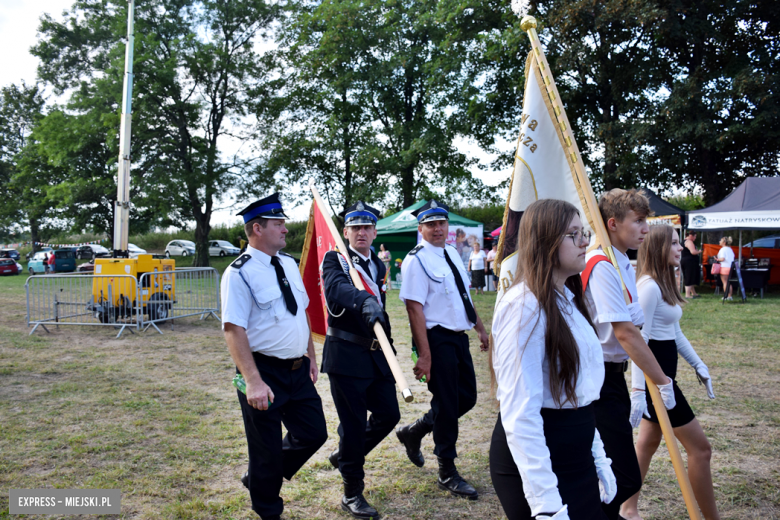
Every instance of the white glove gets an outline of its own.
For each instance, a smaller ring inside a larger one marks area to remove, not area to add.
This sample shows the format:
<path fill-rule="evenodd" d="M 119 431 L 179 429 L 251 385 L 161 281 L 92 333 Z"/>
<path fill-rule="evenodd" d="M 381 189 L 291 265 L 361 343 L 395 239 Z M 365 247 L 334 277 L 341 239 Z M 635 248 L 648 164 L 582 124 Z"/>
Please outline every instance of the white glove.
<path fill-rule="evenodd" d="M 642 418 L 647 412 L 646 391 L 633 389 L 631 396 L 631 408 L 629 420 L 633 429 L 638 427 Z"/>
<path fill-rule="evenodd" d="M 705 364 L 701 363 L 698 367 L 695 367 L 696 373 L 700 383 L 705 385 L 709 399 L 715 399 L 715 396 L 713 388 L 711 379 L 709 373 L 708 368 Z"/>
<path fill-rule="evenodd" d="M 556 513 L 552 516 L 547 515 L 543 514 L 533 517 L 537 520 L 570 520 L 568 513 L 568 506 L 564 505 L 562 509 L 561 509 Z"/>
<path fill-rule="evenodd" d="M 678 352 L 694 369 L 700 382 L 705 385 L 709 398 L 714 399 L 715 397 L 708 368 L 699 357 L 688 340 L 683 334 L 677 322 L 675 329 L 676 338 L 675 339 Z"/>
<path fill-rule="evenodd" d="M 664 405 L 667 410 L 671 410 L 676 406 L 676 402 L 674 394 L 673 383 L 670 377 L 668 384 L 662 385 L 658 385 L 658 388 L 663 401 Z"/>
<path fill-rule="evenodd" d="M 627 306 L 631 316 L 631 320 L 634 325 L 638 327 L 643 326 L 645 321 L 644 314 L 642 308 L 638 302 L 636 303 L 632 303 Z"/>
<path fill-rule="evenodd" d="M 617 490 L 616 479 L 611 468 L 611 460 L 606 455 L 600 433 L 596 429 L 592 446 L 592 453 L 599 481 L 600 498 L 603 503 L 610 503 L 615 497 Z"/>

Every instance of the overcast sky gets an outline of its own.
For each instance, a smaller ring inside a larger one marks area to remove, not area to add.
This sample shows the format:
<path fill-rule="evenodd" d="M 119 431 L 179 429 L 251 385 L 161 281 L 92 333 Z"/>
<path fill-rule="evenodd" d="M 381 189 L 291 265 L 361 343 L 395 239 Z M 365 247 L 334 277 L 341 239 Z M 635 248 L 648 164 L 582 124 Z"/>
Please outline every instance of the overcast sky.
<path fill-rule="evenodd" d="M 38 61 L 28 50 L 36 43 L 39 19 L 45 12 L 60 20 L 63 11 L 71 6 L 73 0 L 0 0 L 0 64 L 0 86 L 6 86 L 13 83 L 19 83 L 23 80 L 29 84 L 35 83 Z M 496 185 L 509 176 L 510 171 L 494 172 L 483 172 L 475 169 L 474 174 L 489 185 Z M 486 155 L 475 144 L 460 140 L 457 144 L 458 148 L 472 156 L 479 157 L 484 163 L 492 159 Z M 212 224 L 237 222 L 239 218 L 234 216 L 238 209 L 218 211 L 213 215 Z M 288 213 L 294 220 L 302 220 L 308 218 L 308 206 L 301 206 Z M 515 143 L 507 143 L 511 147 Z"/>

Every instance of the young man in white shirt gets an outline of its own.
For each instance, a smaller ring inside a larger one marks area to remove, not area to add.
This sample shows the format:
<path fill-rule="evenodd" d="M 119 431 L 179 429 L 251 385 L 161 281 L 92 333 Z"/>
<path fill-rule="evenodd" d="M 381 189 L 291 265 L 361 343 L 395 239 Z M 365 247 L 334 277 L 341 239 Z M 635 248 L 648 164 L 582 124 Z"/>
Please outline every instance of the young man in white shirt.
<path fill-rule="evenodd" d="M 638 301 L 635 272 L 626 254 L 629 249 L 638 249 L 649 230 L 647 218 L 651 213 L 648 199 L 636 190 L 614 189 L 603 194 L 599 201 L 599 208 L 611 242 L 617 266 L 613 266 L 600 247 L 588 254 L 586 267 L 582 274 L 586 300 L 602 346 L 605 366 L 605 378 L 599 400 L 594 402 L 597 428 L 604 443 L 606 454 L 612 461 L 612 468 L 617 480 L 618 491 L 614 501 L 601 505 L 610 520 L 618 520 L 620 505 L 641 488 L 641 476 L 633 444 L 632 428 L 629 419 L 631 404 L 624 374 L 630 357 L 659 388 L 666 408 L 671 409 L 675 406 L 672 382 L 664 373 L 642 337 L 639 328 L 645 321 Z M 624 285 L 631 303 L 626 303 L 623 292 Z"/>

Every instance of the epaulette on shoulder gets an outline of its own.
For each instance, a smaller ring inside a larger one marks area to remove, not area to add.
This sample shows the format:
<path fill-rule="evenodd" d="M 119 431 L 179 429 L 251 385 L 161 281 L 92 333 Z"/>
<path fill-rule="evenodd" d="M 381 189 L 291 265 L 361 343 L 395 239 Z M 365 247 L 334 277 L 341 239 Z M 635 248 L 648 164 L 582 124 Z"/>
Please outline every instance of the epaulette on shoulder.
<path fill-rule="evenodd" d="M 281 255 L 289 257 L 294 259 L 295 258 L 291 255 L 282 251 L 279 251 L 278 254 Z"/>
<path fill-rule="evenodd" d="M 417 254 L 420 250 L 424 248 L 424 246 L 423 244 L 419 244 L 408 253 L 409 256 L 413 256 Z"/>
<path fill-rule="evenodd" d="M 230 264 L 230 266 L 239 269 L 242 267 L 252 258 L 250 254 L 244 254 L 240 256 Z"/>

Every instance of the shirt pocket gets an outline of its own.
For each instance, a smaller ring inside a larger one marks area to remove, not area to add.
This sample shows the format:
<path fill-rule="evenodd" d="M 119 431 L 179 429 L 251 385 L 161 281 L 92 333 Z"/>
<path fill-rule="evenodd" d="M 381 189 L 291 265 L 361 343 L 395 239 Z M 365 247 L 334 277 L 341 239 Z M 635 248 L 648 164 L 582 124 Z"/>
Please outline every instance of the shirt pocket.
<path fill-rule="evenodd" d="M 253 287 L 252 289 L 254 294 L 255 302 L 256 306 L 262 311 L 270 311 L 273 309 L 274 303 L 282 297 L 281 289 L 276 285 L 274 286 L 266 286 L 262 288 Z"/>

